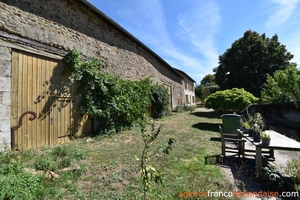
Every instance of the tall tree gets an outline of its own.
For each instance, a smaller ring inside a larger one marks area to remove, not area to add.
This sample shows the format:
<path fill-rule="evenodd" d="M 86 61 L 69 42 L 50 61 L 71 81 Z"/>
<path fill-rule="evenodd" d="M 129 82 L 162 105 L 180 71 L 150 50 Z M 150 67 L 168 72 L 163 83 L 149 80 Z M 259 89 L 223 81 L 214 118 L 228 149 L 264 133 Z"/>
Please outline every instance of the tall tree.
<path fill-rule="evenodd" d="M 219 56 L 219 63 L 218 67 L 214 69 L 216 82 L 219 86 L 221 90 L 235 88 L 243 88 L 257 97 L 259 97 L 267 77 L 267 75 L 273 75 L 275 71 L 285 69 L 290 64 L 289 61 L 294 57 L 291 53 L 287 51 L 286 46 L 281 44 L 278 40 L 278 36 L 276 35 L 269 39 L 265 34 L 260 34 L 254 31 L 249 30 L 245 32 L 243 37 L 235 41 L 231 46 L 231 48 L 227 49 L 225 53 Z"/>

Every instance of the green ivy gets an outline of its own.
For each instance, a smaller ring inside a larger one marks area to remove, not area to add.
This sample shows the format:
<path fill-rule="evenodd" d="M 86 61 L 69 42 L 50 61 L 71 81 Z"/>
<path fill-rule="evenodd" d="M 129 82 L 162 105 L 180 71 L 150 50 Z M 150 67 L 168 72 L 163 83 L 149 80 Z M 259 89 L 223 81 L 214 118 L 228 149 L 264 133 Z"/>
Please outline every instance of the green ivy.
<path fill-rule="evenodd" d="M 132 81 L 130 80 L 122 80 L 119 76 L 104 72 L 105 62 L 97 60 L 93 58 L 89 58 L 85 61 L 82 60 L 78 51 L 73 50 L 68 53 L 64 59 L 71 74 L 69 78 L 70 82 L 67 87 L 79 80 L 78 88 L 82 99 L 79 110 L 84 114 L 91 115 L 97 117 L 101 129 L 101 133 L 106 133 L 112 131 L 118 131 L 124 128 L 128 128 L 137 123 L 143 123 L 143 120 L 147 114 L 146 108 L 150 105 L 150 99 L 151 95 L 150 91 L 151 85 L 151 81 L 149 77 L 145 79 Z"/>

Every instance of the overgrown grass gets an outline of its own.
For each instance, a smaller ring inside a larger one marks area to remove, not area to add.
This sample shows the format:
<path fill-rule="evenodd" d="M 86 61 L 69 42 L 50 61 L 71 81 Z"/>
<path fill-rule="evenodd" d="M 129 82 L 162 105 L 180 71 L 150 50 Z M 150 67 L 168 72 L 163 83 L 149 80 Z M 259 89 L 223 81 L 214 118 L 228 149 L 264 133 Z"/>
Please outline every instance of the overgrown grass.
<path fill-rule="evenodd" d="M 142 199 L 143 195 L 143 191 L 138 173 L 139 167 L 139 163 L 134 156 L 140 157 L 143 148 L 143 144 L 139 128 L 122 132 L 119 134 L 98 136 L 90 139 L 84 138 L 76 140 L 64 145 L 60 145 L 54 148 L 50 147 L 24 152 L 12 152 L 0 155 L 1 166 L 9 164 L 13 159 L 17 160 L 18 168 L 30 168 L 44 170 L 43 175 L 29 173 L 34 184 L 38 184 L 37 188 L 39 197 L 30 199 L 128 199 Z M 153 166 L 164 173 L 163 184 L 153 188 L 148 194 L 148 199 L 186 199 L 178 195 L 184 192 L 221 191 L 234 191 L 225 179 L 218 166 L 214 164 L 210 164 L 215 156 L 220 154 L 220 142 L 213 139 L 219 136 L 218 131 L 218 123 L 222 123 L 218 114 L 211 112 L 200 112 L 196 110 L 193 112 L 173 113 L 172 115 L 156 121 L 157 126 L 162 125 L 162 129 L 158 137 L 150 147 L 154 149 L 165 145 L 171 137 L 177 139 L 169 155 L 159 156 L 155 159 L 151 161 Z M 59 178 L 45 178 L 44 174 L 49 170 L 59 174 Z M 70 166 L 75 166 L 73 170 L 64 172 L 61 169 Z M 203 197 L 191 197 L 188 199 L 208 199 Z M 14 188 L 16 192 L 19 190 Z M 210 162 L 207 161 L 209 157 Z"/>
<path fill-rule="evenodd" d="M 85 158 L 84 154 L 76 145 L 76 143 L 71 143 L 50 147 L 45 147 L 38 150 L 33 150 L 22 152 L 11 151 L 7 150 L 0 153 L 0 199 L 55 199 L 59 199 L 67 197 L 69 199 L 76 199 L 84 197 L 79 187 L 76 186 L 76 182 L 81 175 L 87 171 L 86 165 L 79 161 Z"/>

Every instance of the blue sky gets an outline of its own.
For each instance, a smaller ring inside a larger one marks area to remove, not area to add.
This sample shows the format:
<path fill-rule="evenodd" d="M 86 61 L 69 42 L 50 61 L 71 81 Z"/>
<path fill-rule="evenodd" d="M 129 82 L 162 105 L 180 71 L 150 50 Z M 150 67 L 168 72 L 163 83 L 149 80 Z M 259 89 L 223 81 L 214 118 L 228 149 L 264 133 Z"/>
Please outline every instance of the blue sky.
<path fill-rule="evenodd" d="M 224 53 L 231 45 L 236 40 L 243 37 L 244 32 L 250 29 L 261 34 L 265 33 L 267 37 L 271 37 L 277 33 L 280 43 L 286 45 L 287 50 L 291 52 L 294 56 L 293 62 L 300 64 L 300 0 L 99 0 L 90 0 L 90 2 L 147 46 L 172 66 L 184 71 L 199 83 L 206 74 L 213 74 L 212 69 L 218 66 L 218 56 Z"/>

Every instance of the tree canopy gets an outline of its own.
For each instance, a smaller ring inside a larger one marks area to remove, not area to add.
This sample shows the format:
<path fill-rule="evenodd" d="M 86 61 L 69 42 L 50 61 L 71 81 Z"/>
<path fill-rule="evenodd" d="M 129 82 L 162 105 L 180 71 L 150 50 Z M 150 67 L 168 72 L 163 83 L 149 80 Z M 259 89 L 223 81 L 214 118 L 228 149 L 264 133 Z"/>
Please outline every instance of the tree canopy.
<path fill-rule="evenodd" d="M 206 86 L 211 86 L 216 84 L 215 81 L 215 76 L 211 74 L 209 74 L 205 75 L 205 76 L 200 82 L 201 85 Z"/>
<path fill-rule="evenodd" d="M 268 76 L 262 92 L 261 94 L 261 98 L 263 102 L 268 103 L 276 103 L 293 102 L 297 105 L 300 101 L 300 71 L 297 69 L 296 64 L 291 64 L 289 67 L 284 70 L 279 70 L 275 72 L 273 78 L 272 76 Z"/>
<path fill-rule="evenodd" d="M 227 49 L 225 53 L 219 56 L 219 63 L 218 67 L 214 69 L 216 82 L 219 86 L 221 90 L 235 88 L 243 88 L 257 97 L 259 97 L 264 84 L 268 75 L 273 75 L 276 70 L 283 70 L 290 64 L 289 61 L 294 57 L 291 53 L 287 51 L 286 46 L 281 44 L 278 40 L 278 36 L 276 35 L 269 39 L 265 34 L 260 34 L 254 31 L 249 30 L 245 32 L 243 37 L 235 41 L 231 46 L 231 48 Z"/>
<path fill-rule="evenodd" d="M 219 89 L 218 85 L 216 85 L 215 80 L 215 76 L 211 74 L 207 74 L 200 82 L 200 85 L 197 85 L 195 88 L 195 94 L 203 101 L 206 97 L 215 92 Z"/>

